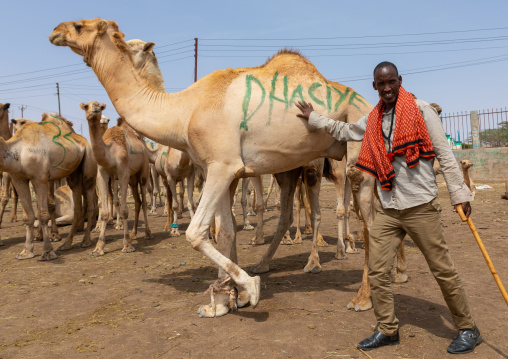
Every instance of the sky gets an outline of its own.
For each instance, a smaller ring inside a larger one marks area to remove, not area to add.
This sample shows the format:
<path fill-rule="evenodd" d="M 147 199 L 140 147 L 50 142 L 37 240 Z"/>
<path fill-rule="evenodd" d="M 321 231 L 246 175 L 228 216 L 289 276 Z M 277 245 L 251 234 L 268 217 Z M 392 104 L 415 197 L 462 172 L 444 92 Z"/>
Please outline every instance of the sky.
<path fill-rule="evenodd" d="M 194 38 L 198 38 L 198 79 L 216 70 L 230 68 L 259 66 L 279 49 L 286 47 L 300 50 L 326 78 L 351 87 L 374 105 L 378 100 L 377 93 L 372 88 L 372 70 L 380 61 L 390 61 L 396 64 L 403 79 L 403 86 L 423 101 L 439 103 L 445 113 L 507 107 L 508 101 L 506 94 L 508 55 L 508 24 L 506 20 L 508 2 L 487 0 L 479 1 L 319 1 L 260 0 L 256 1 L 94 1 L 19 1 L 5 2 L 2 6 L 3 15 L 0 24 L 0 39 L 4 49 L 0 58 L 0 103 L 11 103 L 10 118 L 22 117 L 40 122 L 43 112 L 58 112 L 57 82 L 59 86 L 61 114 L 74 123 L 75 130 L 88 138 L 88 125 L 78 104 L 94 100 L 107 104 L 104 114 L 115 122 L 118 116 L 107 95 L 92 70 L 83 63 L 82 58 L 66 47 L 56 47 L 48 41 L 49 34 L 61 22 L 99 17 L 117 22 L 126 39 L 137 39 L 154 42 L 167 93 L 181 91 L 194 82 Z"/>

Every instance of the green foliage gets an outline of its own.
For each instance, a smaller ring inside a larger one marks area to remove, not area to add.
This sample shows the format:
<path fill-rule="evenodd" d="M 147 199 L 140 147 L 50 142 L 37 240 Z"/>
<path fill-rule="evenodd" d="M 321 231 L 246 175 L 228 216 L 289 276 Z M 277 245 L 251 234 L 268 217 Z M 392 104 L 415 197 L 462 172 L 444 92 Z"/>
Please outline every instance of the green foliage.
<path fill-rule="evenodd" d="M 508 146 L 508 121 L 504 121 L 499 123 L 497 129 L 487 129 L 479 133 L 479 135 L 482 146 L 489 147 L 501 147 Z"/>

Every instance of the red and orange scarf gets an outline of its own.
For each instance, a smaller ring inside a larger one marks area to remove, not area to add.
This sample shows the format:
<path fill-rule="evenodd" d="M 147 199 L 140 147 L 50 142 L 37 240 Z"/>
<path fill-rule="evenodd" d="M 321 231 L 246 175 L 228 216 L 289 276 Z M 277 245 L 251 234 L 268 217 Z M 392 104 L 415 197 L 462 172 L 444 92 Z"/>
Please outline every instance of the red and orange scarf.
<path fill-rule="evenodd" d="M 395 177 L 395 171 L 391 163 L 394 159 L 394 155 L 406 155 L 406 162 L 409 169 L 419 164 L 419 158 L 424 156 L 427 160 L 436 156 L 423 118 L 412 95 L 401 86 L 394 111 L 397 117 L 395 126 L 392 147 L 392 152 L 388 154 L 385 147 L 382 130 L 382 122 L 383 112 L 385 107 L 384 103 L 381 99 L 374 109 L 370 112 L 358 160 L 355 167 L 376 177 L 380 182 L 383 190 L 392 190 L 392 185 L 393 177 Z"/>

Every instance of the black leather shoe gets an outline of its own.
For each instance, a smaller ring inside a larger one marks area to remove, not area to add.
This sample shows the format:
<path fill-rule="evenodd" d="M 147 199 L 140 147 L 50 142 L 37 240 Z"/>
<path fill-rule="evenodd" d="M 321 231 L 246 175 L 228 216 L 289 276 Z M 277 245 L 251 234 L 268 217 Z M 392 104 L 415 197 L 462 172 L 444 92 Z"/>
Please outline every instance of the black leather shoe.
<path fill-rule="evenodd" d="M 483 340 L 479 330 L 476 326 L 474 329 L 463 329 L 459 331 L 457 335 L 447 349 L 448 352 L 452 354 L 463 354 L 472 352 L 476 346 L 480 344 Z"/>
<path fill-rule="evenodd" d="M 399 339 L 399 335 L 398 331 L 394 336 L 385 336 L 377 330 L 373 335 L 363 340 L 357 344 L 357 348 L 364 350 L 364 351 L 373 350 L 383 346 L 390 345 L 397 345 L 400 343 Z"/>

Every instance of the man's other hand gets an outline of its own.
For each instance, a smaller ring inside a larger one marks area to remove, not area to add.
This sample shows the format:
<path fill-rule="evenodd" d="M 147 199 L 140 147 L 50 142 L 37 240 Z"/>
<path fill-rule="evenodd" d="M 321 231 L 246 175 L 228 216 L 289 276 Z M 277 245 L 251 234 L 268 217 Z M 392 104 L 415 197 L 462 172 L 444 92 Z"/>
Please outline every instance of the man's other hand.
<path fill-rule="evenodd" d="M 301 114 L 297 114 L 297 117 L 304 118 L 302 119 L 308 120 L 311 113 L 312 112 L 314 111 L 312 104 L 304 101 L 300 101 L 297 103 L 295 103 L 296 107 L 302 112 Z"/>

